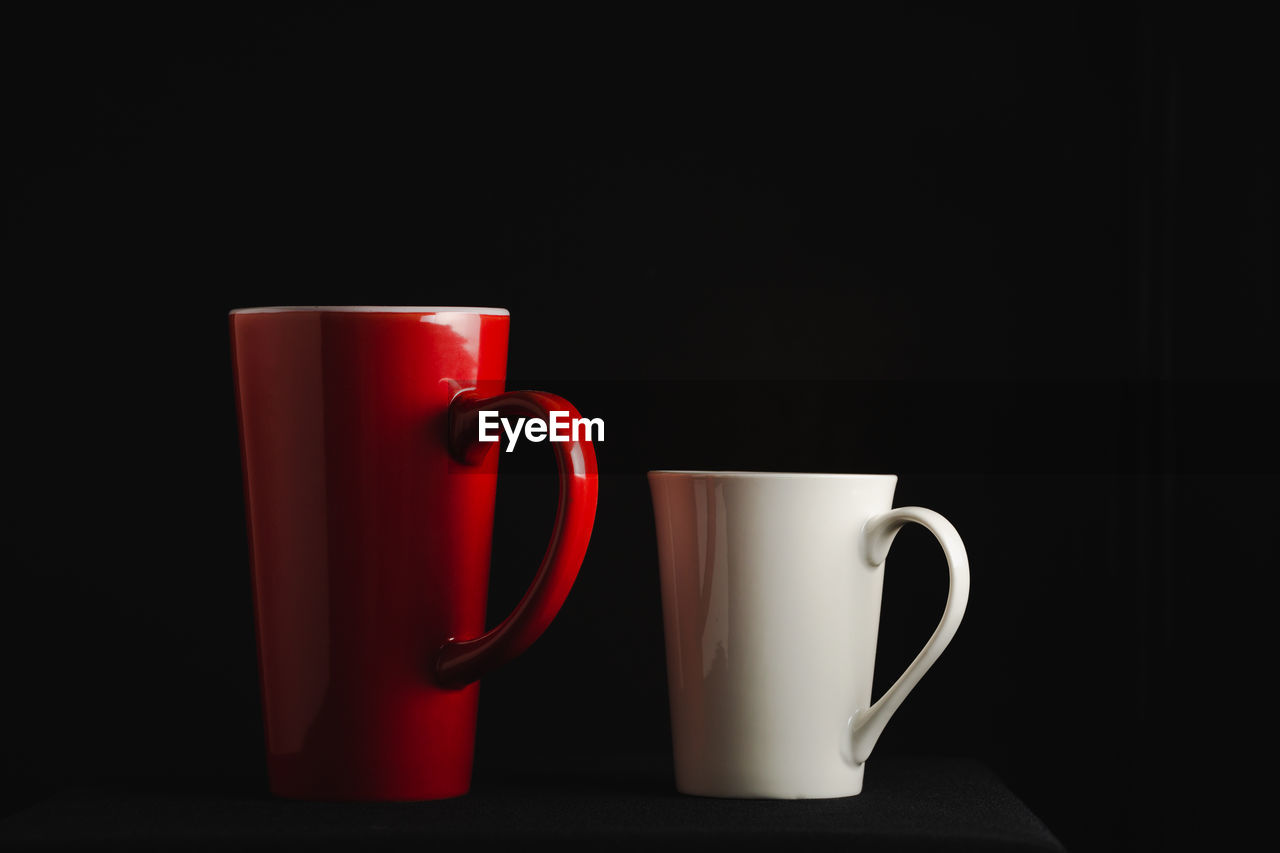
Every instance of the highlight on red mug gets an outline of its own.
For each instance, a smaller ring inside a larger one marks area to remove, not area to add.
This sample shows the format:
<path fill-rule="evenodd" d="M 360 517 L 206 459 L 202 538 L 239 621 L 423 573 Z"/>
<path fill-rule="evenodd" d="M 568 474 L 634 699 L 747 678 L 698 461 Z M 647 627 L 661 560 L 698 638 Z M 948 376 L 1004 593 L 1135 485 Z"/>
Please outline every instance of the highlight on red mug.
<path fill-rule="evenodd" d="M 530 588 L 507 618 L 487 631 L 484 624 L 499 458 L 496 444 L 479 441 L 480 412 L 547 420 L 554 411 L 581 415 L 567 400 L 543 391 L 504 391 L 510 317 L 498 308 L 342 306 L 301 306 L 233 310 L 230 325 L 271 790 L 280 796 L 311 799 L 412 800 L 458 796 L 470 788 L 480 676 L 520 655 L 545 630 L 566 600 L 586 553 L 597 506 L 597 463 L 590 434 L 550 443 L 560 476 L 558 507 L 549 544 Z"/>

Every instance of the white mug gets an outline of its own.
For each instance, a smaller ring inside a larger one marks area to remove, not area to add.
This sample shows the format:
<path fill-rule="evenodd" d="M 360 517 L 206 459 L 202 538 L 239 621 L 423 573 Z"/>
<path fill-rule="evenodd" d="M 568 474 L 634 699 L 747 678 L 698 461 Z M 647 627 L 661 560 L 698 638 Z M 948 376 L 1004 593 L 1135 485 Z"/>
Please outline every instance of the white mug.
<path fill-rule="evenodd" d="M 968 559 L 956 529 L 938 513 L 917 507 L 891 508 L 897 476 L 653 470 L 648 474 L 656 520 L 677 790 L 687 794 L 724 797 L 797 799 L 852 796 L 861 793 L 865 762 L 891 715 L 952 639 L 963 616 L 969 592 Z M 876 703 L 870 702 L 886 552 L 898 530 L 907 522 L 920 523 L 938 539 L 950 568 L 950 589 L 942 620 L 915 660 Z"/>

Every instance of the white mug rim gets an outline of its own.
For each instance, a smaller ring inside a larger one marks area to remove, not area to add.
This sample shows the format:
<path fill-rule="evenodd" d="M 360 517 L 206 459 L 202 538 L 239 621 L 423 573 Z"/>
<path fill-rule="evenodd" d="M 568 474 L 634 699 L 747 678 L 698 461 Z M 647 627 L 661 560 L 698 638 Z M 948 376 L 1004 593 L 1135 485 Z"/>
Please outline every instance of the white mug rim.
<path fill-rule="evenodd" d="M 658 469 L 647 472 L 648 478 L 677 478 L 768 479 L 831 479 L 854 480 L 897 480 L 897 474 L 812 473 L 806 472 L 768 472 L 729 470 L 696 470 Z"/>

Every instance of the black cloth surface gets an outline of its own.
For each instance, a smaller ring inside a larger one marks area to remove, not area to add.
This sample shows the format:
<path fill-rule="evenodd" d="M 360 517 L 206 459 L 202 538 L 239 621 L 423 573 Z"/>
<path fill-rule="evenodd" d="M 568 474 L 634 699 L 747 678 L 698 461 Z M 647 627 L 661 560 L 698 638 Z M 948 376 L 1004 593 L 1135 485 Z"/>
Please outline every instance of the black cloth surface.
<path fill-rule="evenodd" d="M 675 791 L 668 767 L 614 768 L 606 772 L 529 772 L 498 778 L 478 772 L 469 795 L 455 799 L 414 803 L 347 803 L 283 801 L 246 785 L 167 782 L 67 789 L 25 806 L 0 819 L 0 849 L 351 849 L 369 850 L 494 849 L 545 841 L 548 849 L 703 849 L 724 846 L 735 849 L 842 850 L 930 850 L 1061 851 L 1062 846 L 1044 825 L 987 767 L 969 760 L 886 757 L 869 763 L 862 795 L 850 798 L 792 801 L 718 799 L 684 796 Z"/>

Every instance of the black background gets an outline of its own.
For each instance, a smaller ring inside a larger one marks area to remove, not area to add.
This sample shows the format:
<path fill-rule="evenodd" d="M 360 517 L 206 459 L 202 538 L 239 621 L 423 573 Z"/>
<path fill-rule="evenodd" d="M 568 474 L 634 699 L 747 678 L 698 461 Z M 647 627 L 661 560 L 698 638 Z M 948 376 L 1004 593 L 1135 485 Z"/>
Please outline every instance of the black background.
<path fill-rule="evenodd" d="M 899 473 L 898 501 L 944 512 L 964 535 L 974 568 L 971 605 L 958 638 L 888 727 L 880 753 L 973 756 L 991 765 L 1070 848 L 1151 847 L 1237 823 L 1254 808 L 1239 774 L 1267 753 L 1255 730 L 1269 694 L 1266 587 L 1276 564 L 1274 70 L 1260 17 L 1224 7 L 1057 3 L 899 5 L 841 15 L 636 7 L 610 14 L 482 10 L 466 17 L 422 6 L 55 8 L 3 18 L 5 371 L 9 379 L 9 546 L 5 591 L 3 782 L 13 804 L 66 784 L 121 779 L 217 779 L 252 789 L 266 786 L 226 323 L 229 308 L 281 304 L 495 305 L 512 312 L 508 386 L 552 389 L 606 422 L 597 528 L 579 581 L 559 619 L 527 656 L 484 682 L 476 775 L 670 751 L 653 526 L 644 471 L 657 467 Z M 535 446 L 502 459 L 490 620 L 518 599 L 545 544 L 555 487 L 549 454 Z M 940 556 L 926 533 L 900 535 L 886 583 L 877 693 L 907 664 L 936 622 L 946 590 Z"/>

